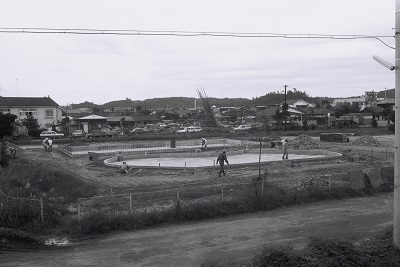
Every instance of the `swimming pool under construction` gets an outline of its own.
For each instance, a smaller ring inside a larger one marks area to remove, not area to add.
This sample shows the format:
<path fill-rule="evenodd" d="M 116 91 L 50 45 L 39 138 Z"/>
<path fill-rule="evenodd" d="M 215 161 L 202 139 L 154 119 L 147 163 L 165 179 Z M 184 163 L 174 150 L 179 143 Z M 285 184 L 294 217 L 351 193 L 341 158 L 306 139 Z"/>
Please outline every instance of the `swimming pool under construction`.
<path fill-rule="evenodd" d="M 316 149 L 300 150 L 289 150 L 289 160 L 282 160 L 282 150 L 278 147 L 271 148 L 269 143 L 262 144 L 262 150 L 259 149 L 261 143 L 252 141 L 228 139 L 209 139 L 206 152 L 201 149 L 201 143 L 199 140 L 171 141 L 140 141 L 93 144 L 82 146 L 60 146 L 59 149 L 72 157 L 93 154 L 105 156 L 111 156 L 103 161 L 105 165 L 111 167 L 119 168 L 124 160 L 130 166 L 136 168 L 151 168 L 174 169 L 199 168 L 211 168 L 215 167 L 217 158 L 222 149 L 226 149 L 229 162 L 231 166 L 248 166 L 260 164 L 270 164 L 274 162 L 295 162 L 328 160 L 342 158 L 341 154 L 325 150 Z M 121 152 L 123 156 L 123 161 L 116 158 L 116 152 Z"/>

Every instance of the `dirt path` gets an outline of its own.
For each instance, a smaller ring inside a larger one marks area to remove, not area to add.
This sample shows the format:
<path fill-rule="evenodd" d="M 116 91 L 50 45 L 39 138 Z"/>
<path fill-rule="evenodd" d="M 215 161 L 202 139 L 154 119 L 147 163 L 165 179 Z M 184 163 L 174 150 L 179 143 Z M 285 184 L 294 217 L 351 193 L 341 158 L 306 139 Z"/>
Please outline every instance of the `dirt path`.
<path fill-rule="evenodd" d="M 44 249 L 40 251 L 7 252 L 0 254 L 0 262 L 6 266 L 142 266 L 197 266 L 209 262 L 217 262 L 226 263 L 230 261 L 242 261 L 251 259 L 255 253 L 260 253 L 263 246 L 292 245 L 296 248 L 302 247 L 311 236 L 331 238 L 336 237 L 353 241 L 363 239 L 368 235 L 392 223 L 393 203 L 393 194 L 381 194 L 380 196 L 322 202 L 270 211 L 218 219 L 200 222 L 169 225 L 146 230 L 113 233 L 106 236 L 82 241 L 69 247 Z"/>

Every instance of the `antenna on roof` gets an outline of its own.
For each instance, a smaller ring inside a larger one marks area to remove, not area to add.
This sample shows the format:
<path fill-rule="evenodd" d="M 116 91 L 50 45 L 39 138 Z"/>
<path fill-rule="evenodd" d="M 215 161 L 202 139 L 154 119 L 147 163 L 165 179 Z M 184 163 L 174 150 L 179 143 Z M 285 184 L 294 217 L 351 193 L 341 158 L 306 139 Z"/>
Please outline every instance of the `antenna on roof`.
<path fill-rule="evenodd" d="M 19 88 L 18 87 L 18 79 L 16 77 L 15 81 L 16 80 L 17 94 L 17 96 L 19 96 L 18 92 Z"/>

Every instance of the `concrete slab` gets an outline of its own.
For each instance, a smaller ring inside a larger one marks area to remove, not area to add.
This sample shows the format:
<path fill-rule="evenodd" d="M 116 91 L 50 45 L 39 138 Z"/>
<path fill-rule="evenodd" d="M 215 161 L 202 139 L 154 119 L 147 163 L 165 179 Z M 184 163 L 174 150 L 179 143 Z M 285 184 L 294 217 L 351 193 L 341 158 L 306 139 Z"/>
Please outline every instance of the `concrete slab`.
<path fill-rule="evenodd" d="M 216 165 L 217 155 L 214 157 L 169 157 L 147 158 L 140 159 L 126 160 L 126 163 L 130 166 L 168 167 L 183 167 L 181 168 L 189 167 L 211 167 Z M 282 154 L 263 154 L 261 158 L 261 162 L 278 161 L 284 162 L 288 162 L 291 160 L 300 159 L 323 158 L 326 156 L 322 155 L 309 155 L 291 154 L 289 160 L 282 160 Z M 228 160 L 231 165 L 251 163 L 255 163 L 259 162 L 259 154 L 244 153 L 246 154 L 232 155 L 227 155 Z M 117 165 L 117 166 L 122 164 L 122 162 L 114 162 L 110 164 Z"/>

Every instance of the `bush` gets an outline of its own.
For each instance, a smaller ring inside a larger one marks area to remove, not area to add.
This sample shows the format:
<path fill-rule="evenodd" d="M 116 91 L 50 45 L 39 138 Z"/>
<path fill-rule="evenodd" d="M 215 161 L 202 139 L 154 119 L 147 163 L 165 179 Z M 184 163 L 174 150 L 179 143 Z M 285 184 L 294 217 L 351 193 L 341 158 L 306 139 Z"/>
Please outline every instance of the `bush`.
<path fill-rule="evenodd" d="M 393 133 L 395 133 L 395 124 L 393 124 L 395 123 L 391 124 L 388 126 L 388 130 Z"/>

